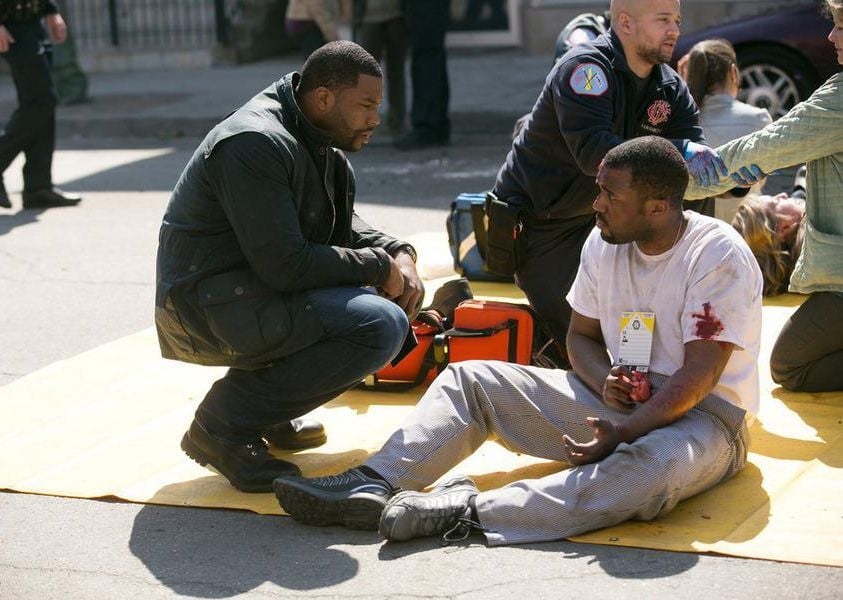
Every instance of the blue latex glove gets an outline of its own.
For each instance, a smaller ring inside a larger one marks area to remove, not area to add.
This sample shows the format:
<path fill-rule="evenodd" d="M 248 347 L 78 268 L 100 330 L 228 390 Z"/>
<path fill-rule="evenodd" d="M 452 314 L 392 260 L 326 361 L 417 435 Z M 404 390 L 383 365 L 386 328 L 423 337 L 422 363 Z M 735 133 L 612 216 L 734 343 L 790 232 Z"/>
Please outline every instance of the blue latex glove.
<path fill-rule="evenodd" d="M 752 164 L 748 167 L 742 167 L 730 175 L 732 179 L 738 186 L 745 187 L 749 187 L 760 181 L 767 176 L 756 164 Z"/>
<path fill-rule="evenodd" d="M 703 187 L 707 187 L 719 181 L 720 177 L 724 177 L 729 174 L 726 166 L 721 157 L 711 148 L 695 142 L 689 141 L 685 147 L 683 158 L 684 158 L 688 167 L 690 173 L 694 178 L 697 184 Z"/>

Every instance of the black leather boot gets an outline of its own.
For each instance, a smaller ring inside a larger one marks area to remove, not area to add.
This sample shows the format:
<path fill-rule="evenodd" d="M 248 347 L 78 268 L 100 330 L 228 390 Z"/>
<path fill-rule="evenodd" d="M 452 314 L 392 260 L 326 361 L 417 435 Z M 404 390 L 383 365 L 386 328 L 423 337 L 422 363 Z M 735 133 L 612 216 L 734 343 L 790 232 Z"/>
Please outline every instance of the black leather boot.
<path fill-rule="evenodd" d="M 300 450 L 317 447 L 325 443 L 327 438 L 323 425 L 317 421 L 310 419 L 294 419 L 290 421 L 274 426 L 263 433 L 262 437 L 276 448 L 282 450 Z"/>
<path fill-rule="evenodd" d="M 181 447 L 187 455 L 202 466 L 211 465 L 235 487 L 244 492 L 251 493 L 268 492 L 272 491 L 272 483 L 275 478 L 286 475 L 300 475 L 301 471 L 295 464 L 272 457 L 269 453 L 265 441 L 256 436 L 253 441 L 237 442 L 222 439 L 211 434 L 195 420 L 182 438 Z"/>

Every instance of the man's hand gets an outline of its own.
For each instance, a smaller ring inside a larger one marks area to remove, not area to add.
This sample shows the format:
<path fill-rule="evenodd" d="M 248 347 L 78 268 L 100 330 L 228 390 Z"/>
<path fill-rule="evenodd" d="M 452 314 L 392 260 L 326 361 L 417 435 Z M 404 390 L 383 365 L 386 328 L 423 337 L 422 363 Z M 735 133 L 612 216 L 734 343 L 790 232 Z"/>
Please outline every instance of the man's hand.
<path fill-rule="evenodd" d="M 403 291 L 395 300 L 397 304 L 401 307 L 411 320 L 416 316 L 424 295 L 424 286 L 416 270 L 415 264 L 411 255 L 403 251 L 398 253 L 394 259 L 398 266 L 403 278 Z"/>
<path fill-rule="evenodd" d="M 51 40 L 57 44 L 61 44 L 65 42 L 67 35 L 67 27 L 65 22 L 61 15 L 57 13 L 46 15 L 45 22 Z"/>
<path fill-rule="evenodd" d="M 597 462 L 612 453 L 621 441 L 620 435 L 614 424 L 610 420 L 593 417 L 588 417 L 586 421 L 594 430 L 594 437 L 586 443 L 578 443 L 568 436 L 562 436 L 568 461 L 573 465 L 579 465 Z"/>
<path fill-rule="evenodd" d="M 636 404 L 630 397 L 633 387 L 631 372 L 625 367 L 621 366 L 613 366 L 610 371 L 603 385 L 602 396 L 605 403 L 612 408 L 623 411 L 629 411 Z"/>
<path fill-rule="evenodd" d="M 394 258 L 390 257 L 390 270 L 387 279 L 383 284 L 380 289 L 382 295 L 390 299 L 395 299 L 402 295 L 404 291 L 404 277 L 399 264 Z"/>
<path fill-rule="evenodd" d="M 15 41 L 13 37 L 5 27 L 0 23 L 0 53 L 4 53 L 8 51 L 10 47 Z"/>
<path fill-rule="evenodd" d="M 697 184 L 703 187 L 708 187 L 712 184 L 718 182 L 720 177 L 724 177 L 728 175 L 728 170 L 724 162 L 715 150 L 704 145 L 690 141 L 686 145 L 683 157 L 684 157 L 690 173 L 694 178 Z"/>

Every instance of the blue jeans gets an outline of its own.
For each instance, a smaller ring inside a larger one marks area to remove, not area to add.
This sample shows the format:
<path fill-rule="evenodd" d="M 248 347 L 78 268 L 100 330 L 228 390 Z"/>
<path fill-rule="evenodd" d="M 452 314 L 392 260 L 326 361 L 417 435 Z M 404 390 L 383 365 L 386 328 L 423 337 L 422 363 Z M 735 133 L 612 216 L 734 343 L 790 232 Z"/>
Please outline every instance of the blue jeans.
<path fill-rule="evenodd" d="M 395 303 L 379 296 L 370 290 L 357 287 L 334 287 L 307 291 L 309 310 L 315 311 L 323 325 L 323 333 L 307 347 L 273 361 L 269 366 L 256 370 L 230 369 L 224 377 L 214 383 L 196 412 L 196 418 L 208 431 L 220 437 L 234 441 L 249 439 L 270 427 L 298 417 L 331 400 L 386 364 L 398 353 L 409 330 L 408 317 Z"/>

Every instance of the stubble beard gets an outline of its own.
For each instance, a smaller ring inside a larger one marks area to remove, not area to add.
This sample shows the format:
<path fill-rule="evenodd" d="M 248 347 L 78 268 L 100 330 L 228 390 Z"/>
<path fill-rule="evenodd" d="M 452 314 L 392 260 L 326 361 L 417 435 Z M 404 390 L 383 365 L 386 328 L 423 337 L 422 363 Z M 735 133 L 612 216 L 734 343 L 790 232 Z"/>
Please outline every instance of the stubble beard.
<path fill-rule="evenodd" d="M 670 62 L 672 55 L 672 50 L 670 53 L 664 52 L 659 48 L 644 48 L 642 47 L 638 49 L 638 55 L 641 59 L 654 66 Z"/>

